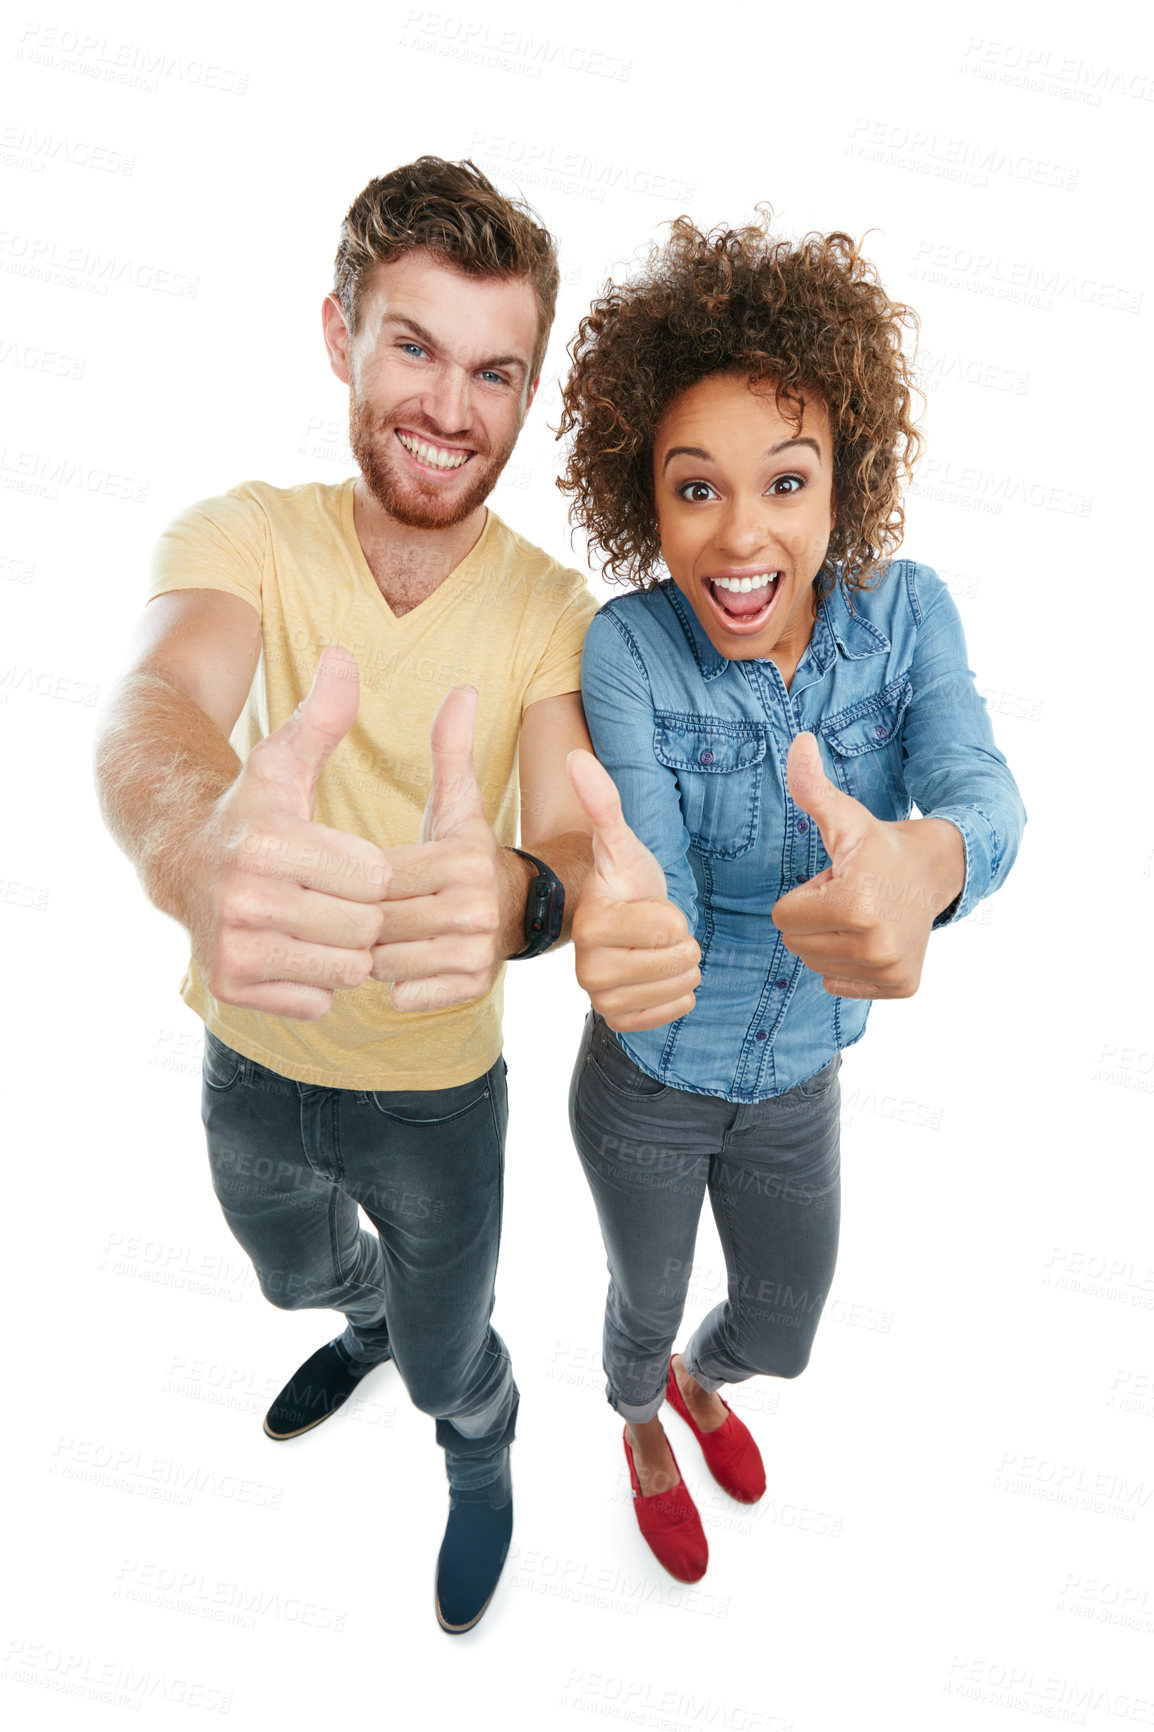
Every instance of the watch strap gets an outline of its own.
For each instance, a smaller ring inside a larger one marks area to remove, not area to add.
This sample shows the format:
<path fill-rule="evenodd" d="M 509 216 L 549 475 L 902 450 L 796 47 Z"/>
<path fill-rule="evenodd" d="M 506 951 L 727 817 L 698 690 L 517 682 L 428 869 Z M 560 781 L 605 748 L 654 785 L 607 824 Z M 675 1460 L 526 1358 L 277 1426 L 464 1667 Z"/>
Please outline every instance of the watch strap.
<path fill-rule="evenodd" d="M 514 848 L 510 850 L 536 867 L 537 875 L 530 883 L 526 901 L 524 925 L 526 947 L 508 960 L 527 959 L 541 954 L 552 946 L 560 936 L 563 920 L 565 892 L 561 881 L 546 863 L 524 849 Z"/>

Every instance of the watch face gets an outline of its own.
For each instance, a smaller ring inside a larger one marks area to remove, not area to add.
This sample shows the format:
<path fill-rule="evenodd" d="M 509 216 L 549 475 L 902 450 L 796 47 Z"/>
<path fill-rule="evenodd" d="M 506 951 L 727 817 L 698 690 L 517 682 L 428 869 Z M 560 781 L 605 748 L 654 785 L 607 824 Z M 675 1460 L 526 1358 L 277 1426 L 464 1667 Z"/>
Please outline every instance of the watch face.
<path fill-rule="evenodd" d="M 563 921 L 564 901 L 564 888 L 561 882 L 547 866 L 522 850 L 514 850 L 536 867 L 537 875 L 531 882 L 527 896 L 524 928 L 526 947 L 519 955 L 524 958 L 540 954 L 554 943 L 560 935 Z"/>

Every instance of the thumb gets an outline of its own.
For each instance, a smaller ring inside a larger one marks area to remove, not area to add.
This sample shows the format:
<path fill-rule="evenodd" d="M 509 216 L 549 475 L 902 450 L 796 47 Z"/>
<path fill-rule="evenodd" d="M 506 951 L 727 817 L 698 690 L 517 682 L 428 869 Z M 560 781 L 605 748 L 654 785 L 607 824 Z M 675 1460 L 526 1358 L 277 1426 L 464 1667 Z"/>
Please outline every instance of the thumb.
<path fill-rule="evenodd" d="M 580 804 L 593 824 L 593 874 L 583 889 L 582 896 L 617 901 L 636 901 L 667 896 L 666 880 L 661 866 L 624 820 L 619 793 L 608 772 L 590 752 L 578 748 L 568 754 L 566 762 L 569 777 Z"/>
<path fill-rule="evenodd" d="M 296 815 L 312 820 L 319 777 L 325 762 L 355 722 L 359 703 L 359 674 L 355 656 L 341 646 L 329 646 L 323 649 L 311 689 L 292 716 L 255 749 L 249 760 L 264 778 L 275 783 L 287 796 Z"/>
<path fill-rule="evenodd" d="M 461 684 L 451 689 L 441 701 L 430 729 L 431 784 L 420 833 L 421 842 L 446 839 L 462 819 L 483 815 L 483 807 L 473 765 L 473 733 L 478 701 L 476 688 Z"/>
<path fill-rule="evenodd" d="M 796 805 L 815 821 L 830 860 L 836 862 L 857 847 L 877 821 L 864 805 L 838 789 L 825 775 L 816 738 L 812 733 L 804 732 L 795 737 L 790 748 L 787 764 L 787 780 L 790 795 Z"/>

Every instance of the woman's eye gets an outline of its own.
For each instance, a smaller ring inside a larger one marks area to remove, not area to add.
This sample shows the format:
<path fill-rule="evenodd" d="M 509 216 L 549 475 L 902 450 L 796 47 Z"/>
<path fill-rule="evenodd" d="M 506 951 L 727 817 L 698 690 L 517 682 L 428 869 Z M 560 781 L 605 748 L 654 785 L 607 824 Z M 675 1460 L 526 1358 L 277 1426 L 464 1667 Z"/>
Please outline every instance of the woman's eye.
<path fill-rule="evenodd" d="M 805 485 L 803 477 L 795 475 L 778 477 L 771 485 L 771 491 L 774 495 L 784 497 L 789 496 L 801 490 Z"/>
<path fill-rule="evenodd" d="M 711 497 L 715 497 L 714 492 L 710 484 L 700 481 L 691 481 L 681 485 L 676 490 L 678 496 L 691 502 L 699 502 Z"/>

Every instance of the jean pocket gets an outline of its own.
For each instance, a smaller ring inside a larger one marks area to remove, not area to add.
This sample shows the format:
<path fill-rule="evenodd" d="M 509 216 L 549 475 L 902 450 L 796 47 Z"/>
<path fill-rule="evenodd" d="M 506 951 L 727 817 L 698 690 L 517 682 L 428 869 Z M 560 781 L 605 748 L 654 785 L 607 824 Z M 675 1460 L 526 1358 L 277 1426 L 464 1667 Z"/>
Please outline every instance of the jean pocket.
<path fill-rule="evenodd" d="M 903 723 L 913 690 L 908 675 L 902 675 L 874 696 L 822 720 L 817 731 L 829 750 L 834 781 L 846 792 L 866 805 L 876 815 L 887 819 L 904 817 L 911 806 L 904 779 Z"/>
<path fill-rule="evenodd" d="M 397 1122 L 417 1126 L 438 1127 L 465 1116 L 491 1097 L 486 1077 L 445 1089 L 370 1092 L 368 1098 L 381 1115 Z"/>
<path fill-rule="evenodd" d="M 657 760 L 675 772 L 686 829 L 695 851 L 717 859 L 735 859 L 751 850 L 757 836 L 762 770 L 766 749 L 765 736 L 756 723 L 730 722 L 715 717 L 659 713 L 655 716 L 654 751 Z"/>
<path fill-rule="evenodd" d="M 838 1053 L 828 1064 L 812 1076 L 802 1081 L 787 1092 L 789 1097 L 799 1100 L 810 1100 L 820 1098 L 828 1093 L 839 1075 L 841 1064 L 841 1057 Z"/>
<path fill-rule="evenodd" d="M 218 1093 L 231 1089 L 241 1077 L 245 1063 L 245 1059 L 210 1032 L 206 1026 L 204 1039 L 203 1080 L 208 1087 Z"/>
<path fill-rule="evenodd" d="M 667 1086 L 640 1069 L 623 1050 L 601 1017 L 596 1016 L 589 1052 L 589 1058 L 601 1082 L 614 1093 L 633 1100 L 654 1099 L 667 1093 Z"/>

